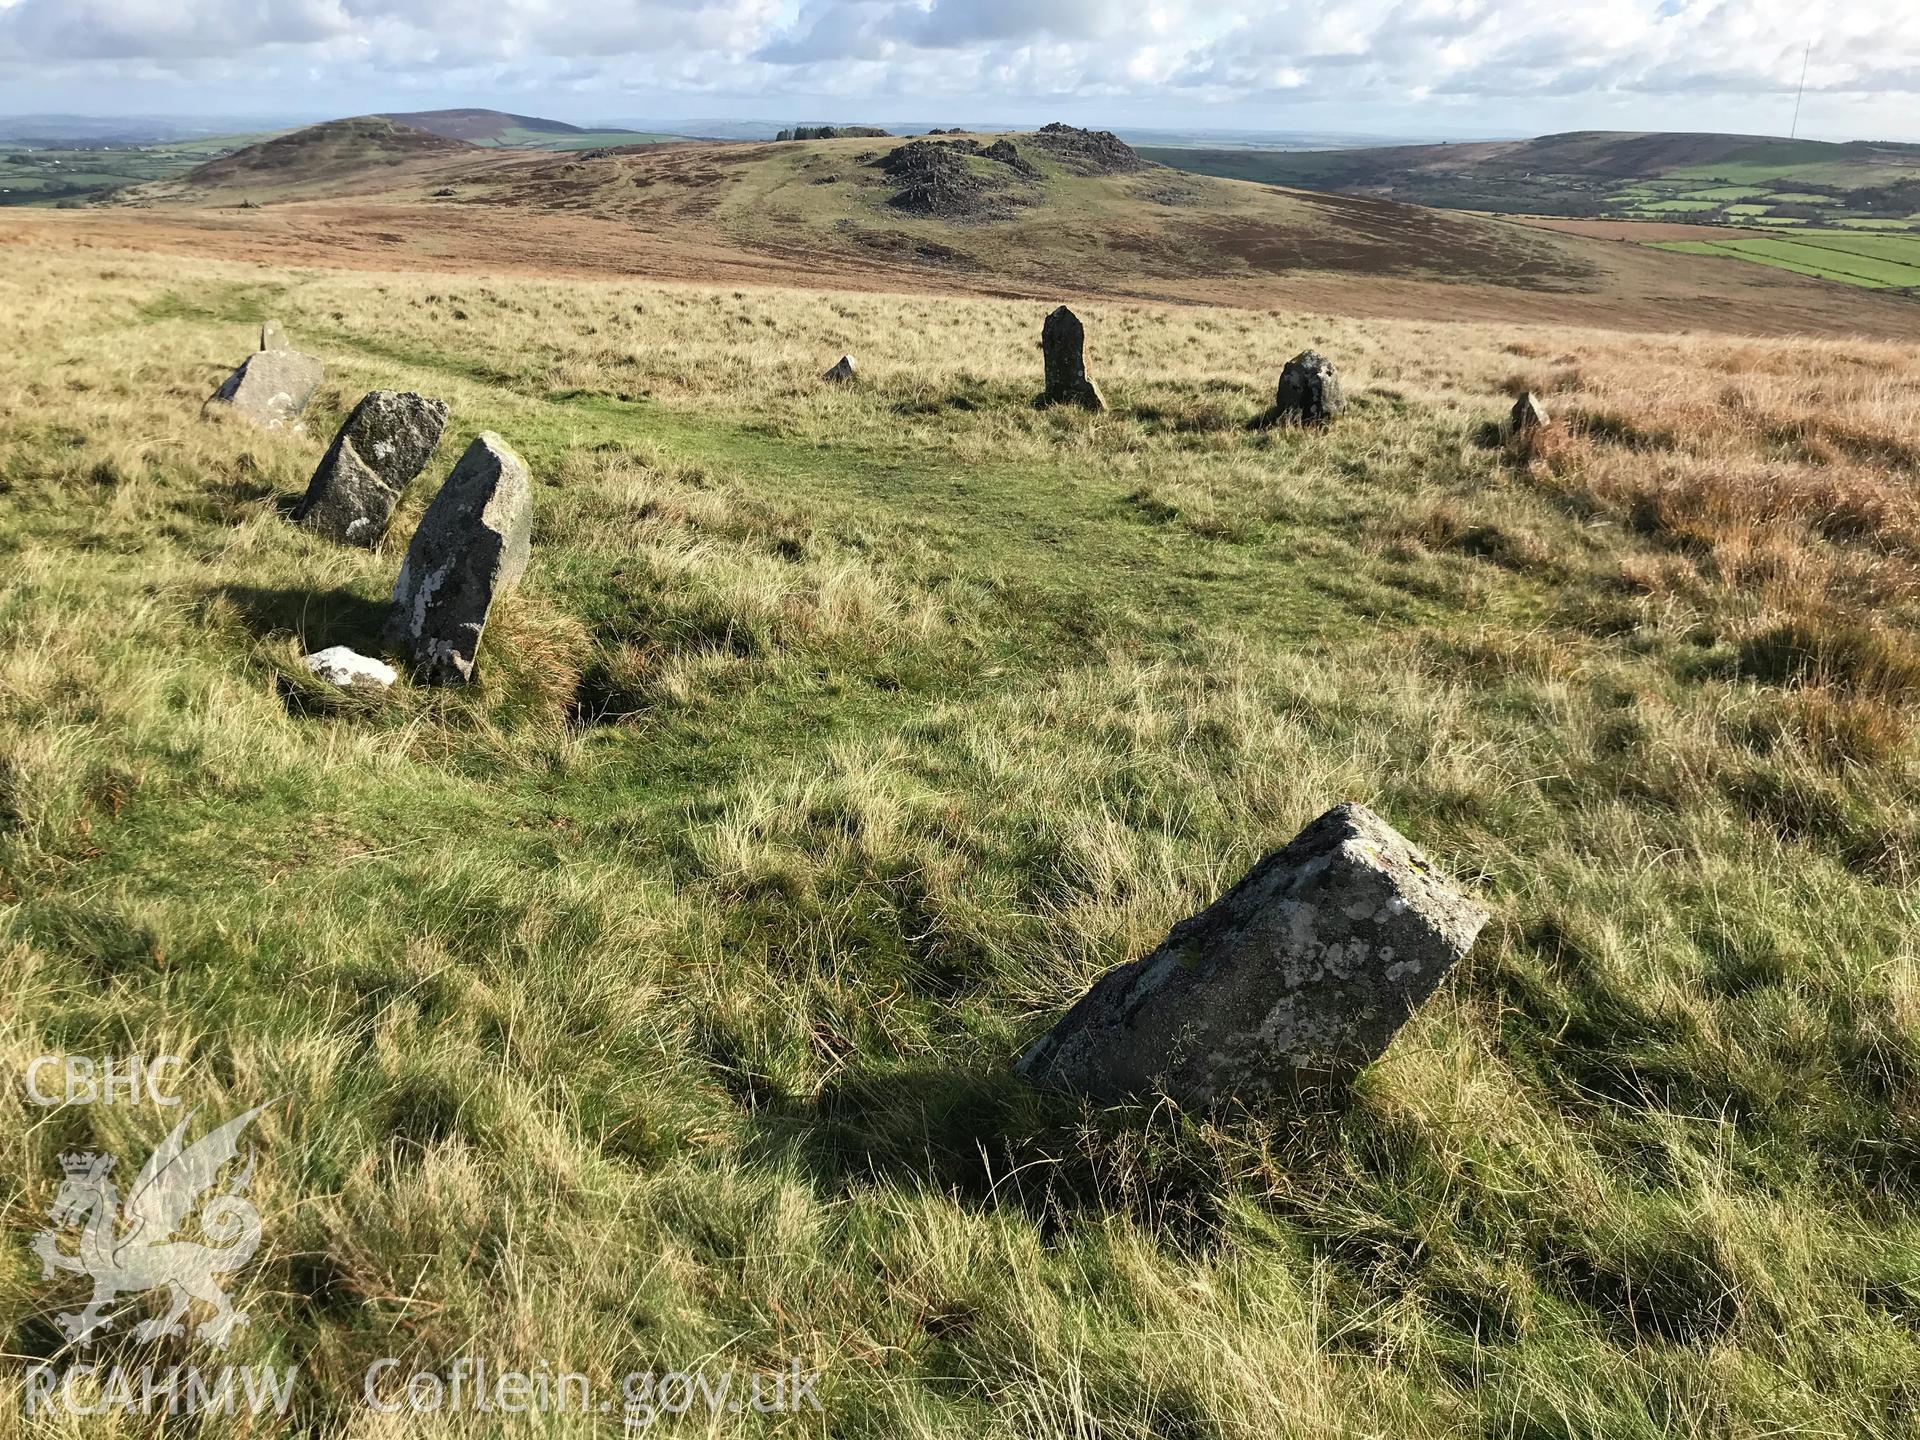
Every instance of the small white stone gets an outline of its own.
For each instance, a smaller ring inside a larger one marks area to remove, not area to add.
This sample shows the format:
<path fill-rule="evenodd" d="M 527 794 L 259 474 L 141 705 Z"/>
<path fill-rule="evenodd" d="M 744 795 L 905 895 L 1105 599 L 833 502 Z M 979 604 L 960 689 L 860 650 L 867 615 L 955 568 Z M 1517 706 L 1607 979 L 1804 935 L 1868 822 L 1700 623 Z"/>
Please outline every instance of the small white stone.
<path fill-rule="evenodd" d="M 331 684 L 345 688 L 365 685 L 383 689 L 390 687 L 398 679 L 396 670 L 380 660 L 362 655 L 345 646 L 333 646 L 304 657 L 304 663 L 315 676 Z"/>

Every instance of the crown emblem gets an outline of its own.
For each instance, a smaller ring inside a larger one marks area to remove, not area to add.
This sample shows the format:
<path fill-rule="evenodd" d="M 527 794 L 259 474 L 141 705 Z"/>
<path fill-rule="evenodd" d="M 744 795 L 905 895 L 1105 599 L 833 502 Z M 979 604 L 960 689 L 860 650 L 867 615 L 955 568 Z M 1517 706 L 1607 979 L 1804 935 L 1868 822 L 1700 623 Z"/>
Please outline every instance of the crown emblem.
<path fill-rule="evenodd" d="M 116 1157 L 91 1151 L 62 1152 L 57 1158 L 64 1173 L 71 1180 L 99 1181 L 105 1178 L 116 1162 Z"/>

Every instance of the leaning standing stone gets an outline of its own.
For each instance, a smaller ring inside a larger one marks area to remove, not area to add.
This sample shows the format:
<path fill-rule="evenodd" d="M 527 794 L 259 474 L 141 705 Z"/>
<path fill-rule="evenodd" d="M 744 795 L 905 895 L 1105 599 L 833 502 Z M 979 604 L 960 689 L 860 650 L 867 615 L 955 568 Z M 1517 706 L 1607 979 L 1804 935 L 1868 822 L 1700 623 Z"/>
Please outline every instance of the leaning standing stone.
<path fill-rule="evenodd" d="M 1396 1032 L 1470 946 L 1488 917 L 1385 821 L 1361 805 L 1344 804 L 1325 813 L 1200 914 L 1178 924 L 1152 954 L 1107 973 L 1017 1064 L 1018 1072 L 1035 1083 L 1112 1101 L 1163 1093 L 1189 1108 L 1258 1103 L 1350 1077 L 1381 1054 Z"/>
<path fill-rule="evenodd" d="M 485 431 L 473 441 L 430 504 L 411 541 L 394 590 L 388 637 L 408 654 L 419 678 L 430 683 L 463 683 L 471 677 L 481 637 L 493 603 L 519 583 L 530 555 L 531 493 L 527 467 L 498 435 Z"/>
<path fill-rule="evenodd" d="M 852 382 L 856 377 L 856 367 L 852 355 L 843 355 L 836 364 L 821 376 L 825 381 L 839 383 Z"/>
<path fill-rule="evenodd" d="M 1041 399 L 1042 405 L 1073 404 L 1095 412 L 1106 410 L 1104 398 L 1087 373 L 1084 325 L 1064 304 L 1048 315 L 1043 323 L 1042 346 L 1045 371 L 1045 389 Z"/>
<path fill-rule="evenodd" d="M 1279 378 L 1272 418 L 1310 424 L 1324 423 L 1344 411 L 1346 402 L 1335 368 L 1329 360 L 1312 350 L 1307 350 L 1286 363 Z"/>
<path fill-rule="evenodd" d="M 259 348 L 263 352 L 289 349 L 283 329 L 277 320 L 269 320 L 262 324 Z"/>
<path fill-rule="evenodd" d="M 380 390 L 368 393 L 354 408 L 323 458 L 292 518 L 315 532 L 344 543 L 372 547 L 382 539 L 399 496 L 430 459 L 449 417 L 446 402 L 412 393 Z"/>
<path fill-rule="evenodd" d="M 1532 391 L 1526 391 L 1516 400 L 1510 415 L 1512 430 L 1517 433 L 1545 427 L 1551 423 L 1549 414 L 1541 400 Z"/>
<path fill-rule="evenodd" d="M 320 360 L 289 349 L 263 350 L 248 356 L 207 402 L 208 407 L 224 406 L 266 428 L 279 429 L 296 422 L 325 374 Z"/>

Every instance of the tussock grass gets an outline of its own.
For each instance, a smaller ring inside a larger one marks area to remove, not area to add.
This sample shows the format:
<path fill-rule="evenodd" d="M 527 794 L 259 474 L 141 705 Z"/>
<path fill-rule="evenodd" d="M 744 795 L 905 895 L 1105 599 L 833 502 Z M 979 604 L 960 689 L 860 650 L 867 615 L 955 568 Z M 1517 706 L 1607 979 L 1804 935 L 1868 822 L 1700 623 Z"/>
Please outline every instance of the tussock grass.
<path fill-rule="evenodd" d="M 1038 307 L 996 302 L 283 272 L 21 248 L 0 289 L 18 336 L 0 363 L 0 1066 L 51 1052 L 186 1054 L 189 1097 L 223 1114 L 285 1093 L 260 1132 L 267 1247 L 235 1297 L 255 1315 L 232 1358 L 303 1365 L 302 1419 L 318 1433 L 401 1434 L 358 1402 L 369 1358 L 440 1368 L 461 1353 L 582 1370 L 819 1366 L 827 1417 L 785 1421 L 790 1433 L 1065 1436 L 1884 1434 L 1912 1428 L 1920 1169 L 1911 473 L 1920 359 L 1912 350 L 1087 306 L 1108 417 L 1036 412 Z M 1218 1124 L 1158 1107 L 1100 1114 L 1024 1091 L 1006 1064 L 1102 968 L 1135 955 L 1337 798 L 1372 802 L 1485 897 L 1497 917 L 1472 955 L 1337 1113 Z M 351 400 L 377 384 L 442 394 L 455 413 L 434 477 L 479 427 L 507 434 L 535 472 L 535 566 L 490 629 L 472 689 L 344 699 L 305 678 L 298 656 L 325 643 L 371 648 L 424 481 L 372 553 L 315 542 L 281 517 Z M 270 437 L 196 412 L 269 308 L 330 364 L 309 434 Z M 4 1223 L 35 1229 L 66 1148 L 147 1152 L 150 1111 L 30 1108 L 15 1085 L 3 1103 Z M 1281 361 L 1310 343 L 1338 361 L 1357 404 L 1327 432 L 1247 430 Z M 19 1256 L 0 1276 L 9 1354 L 61 1356 L 51 1315 L 71 1302 Z M 1512 386 L 1540 388 L 1564 423 L 1523 444 L 1492 431 Z M 844 348 L 860 356 L 862 384 L 822 388 L 814 377 Z M 440 1421 L 442 1433 L 499 1434 L 499 1417 Z"/>

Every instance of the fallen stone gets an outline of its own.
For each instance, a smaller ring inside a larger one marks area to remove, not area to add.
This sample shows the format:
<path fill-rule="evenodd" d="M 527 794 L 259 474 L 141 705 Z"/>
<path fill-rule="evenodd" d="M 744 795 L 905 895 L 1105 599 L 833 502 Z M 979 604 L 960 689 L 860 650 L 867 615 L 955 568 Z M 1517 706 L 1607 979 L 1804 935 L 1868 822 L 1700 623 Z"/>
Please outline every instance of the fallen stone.
<path fill-rule="evenodd" d="M 220 405 L 268 429 L 281 429 L 295 424 L 324 376 L 324 367 L 318 359 L 287 349 L 257 351 L 245 359 L 207 402 L 208 407 Z"/>
<path fill-rule="evenodd" d="M 853 381 L 856 377 L 856 365 L 851 355 L 843 355 L 835 365 L 825 372 L 822 378 L 828 382 L 843 383 Z"/>
<path fill-rule="evenodd" d="M 1151 954 L 1107 973 L 1017 1062 L 1017 1072 L 1037 1084 L 1111 1101 L 1162 1094 L 1197 1110 L 1235 1103 L 1252 1107 L 1320 1086 L 1337 1086 L 1380 1055 L 1400 1027 L 1472 945 L 1488 914 L 1451 885 L 1412 844 L 1366 807 L 1345 803 L 1323 814 L 1207 909 L 1177 925 Z"/>
<path fill-rule="evenodd" d="M 1313 350 L 1306 350 L 1286 363 L 1279 378 L 1271 418 L 1309 424 L 1324 424 L 1345 410 L 1346 404 L 1342 388 L 1335 369 L 1331 362 Z"/>
<path fill-rule="evenodd" d="M 263 352 L 286 350 L 291 348 L 286 339 L 284 331 L 277 320 L 268 320 L 262 325 L 259 348 Z"/>
<path fill-rule="evenodd" d="M 531 491 L 527 467 L 498 435 L 485 431 L 472 442 L 433 499 L 412 538 L 395 587 L 388 637 L 410 657 L 419 678 L 428 683 L 463 683 L 471 678 L 482 634 L 494 602 L 518 584 L 530 557 Z"/>
<path fill-rule="evenodd" d="M 1097 412 L 1106 410 L 1104 398 L 1087 373 L 1084 325 L 1074 313 L 1064 305 L 1051 312 L 1044 321 L 1041 341 L 1045 371 L 1045 387 L 1041 400 L 1041 405 L 1072 404 Z"/>
<path fill-rule="evenodd" d="M 313 475 L 305 495 L 291 517 L 313 531 L 340 542 L 372 547 L 383 537 L 398 499 L 432 456 L 448 418 L 448 405 L 443 401 L 408 392 L 377 390 L 363 397 L 342 426 Z"/>
<path fill-rule="evenodd" d="M 344 688 L 389 688 L 397 679 L 397 672 L 383 661 L 360 654 L 345 646 L 332 646 L 304 657 L 304 662 L 311 673 L 326 682 Z"/>
<path fill-rule="evenodd" d="M 1551 422 L 1550 416 L 1543 403 L 1532 391 L 1526 391 L 1516 401 L 1511 411 L 1511 424 L 1514 432 L 1519 433 L 1548 426 Z"/>

